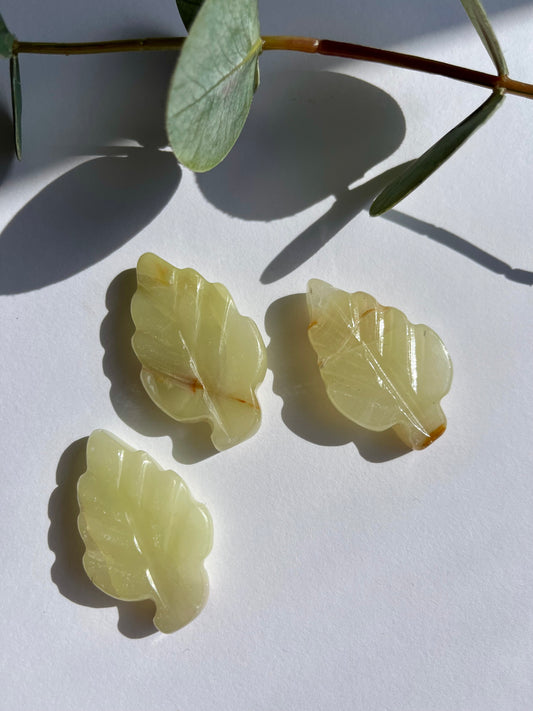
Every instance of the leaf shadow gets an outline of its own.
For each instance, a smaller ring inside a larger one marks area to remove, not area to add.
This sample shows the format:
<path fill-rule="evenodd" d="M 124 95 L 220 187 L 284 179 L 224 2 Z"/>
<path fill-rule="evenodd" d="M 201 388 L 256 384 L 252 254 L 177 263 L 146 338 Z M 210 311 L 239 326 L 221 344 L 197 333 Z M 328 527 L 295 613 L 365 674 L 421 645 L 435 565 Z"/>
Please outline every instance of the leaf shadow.
<path fill-rule="evenodd" d="M 393 431 L 373 432 L 360 427 L 343 416 L 333 405 L 328 397 L 317 366 L 317 358 L 307 337 L 308 317 L 305 294 L 300 293 L 283 297 L 273 302 L 267 311 L 265 319 L 265 328 L 271 339 L 267 349 L 268 363 L 274 377 L 273 390 L 283 399 L 282 418 L 289 429 L 307 441 L 324 446 L 341 446 L 352 442 L 363 458 L 370 462 L 377 463 L 391 460 L 410 452 Z"/>
<path fill-rule="evenodd" d="M 172 154 L 155 149 L 131 148 L 119 150 L 121 156 L 100 157 L 86 162 L 67 172 L 48 185 L 17 213 L 0 235 L 0 294 L 13 294 L 34 290 L 65 279 L 96 263 L 126 242 L 154 219 L 167 203 L 179 184 L 181 172 Z"/>
<path fill-rule="evenodd" d="M 23 118 L 23 161 L 13 163 L 17 168 L 10 177 L 14 180 L 25 179 L 34 172 L 58 163 L 68 157 L 88 154 L 88 146 L 94 156 L 107 147 L 133 142 L 145 148 L 162 148 L 168 145 L 164 119 L 168 84 L 176 62 L 176 52 L 115 52 L 73 57 L 26 55 L 21 60 L 22 83 L 24 95 Z M 164 26 L 133 23 L 124 18 L 113 39 L 165 35 Z"/>
<path fill-rule="evenodd" d="M 222 163 L 211 171 L 197 176 L 198 185 L 208 200 L 222 211 L 242 219 L 270 221 L 298 213 L 332 195 L 343 195 L 353 183 L 361 179 L 369 169 L 383 161 L 399 147 L 405 135 L 405 120 L 399 105 L 389 94 L 367 82 L 339 73 L 327 71 L 285 71 L 264 72 L 260 88 L 255 97 L 252 110 L 242 133 L 232 151 Z"/>
<path fill-rule="evenodd" d="M 133 639 L 142 638 L 158 632 L 153 623 L 155 608 L 153 601 L 125 602 L 112 598 L 93 585 L 83 568 L 82 559 L 85 548 L 77 527 L 79 508 L 77 500 L 77 484 L 79 477 L 86 471 L 86 454 L 87 438 L 82 438 L 72 443 L 63 453 L 58 464 L 56 478 L 57 486 L 50 496 L 48 508 L 50 523 L 48 538 L 49 549 L 56 555 L 51 570 L 51 578 L 62 595 L 76 604 L 94 608 L 117 607 L 118 615 L 117 627 L 124 636 Z"/>
<path fill-rule="evenodd" d="M 367 208 L 374 196 L 401 172 L 413 162 L 409 161 L 386 171 L 363 184 L 337 195 L 334 203 L 328 211 L 290 242 L 266 267 L 260 277 L 261 283 L 266 284 L 272 283 L 286 276 L 298 268 L 315 254 L 344 227 L 365 208 Z"/>
<path fill-rule="evenodd" d="M 174 420 L 164 413 L 155 405 L 146 392 L 140 380 L 140 364 L 131 346 L 131 341 L 135 328 L 130 311 L 131 300 L 137 285 L 135 268 L 121 272 L 111 283 L 106 293 L 106 304 L 108 311 L 101 325 L 100 339 L 105 352 L 103 359 L 103 370 L 110 382 L 110 399 L 117 415 L 130 427 L 141 434 L 152 437 L 168 436 L 173 442 L 173 458 L 183 464 L 194 464 L 218 453 L 210 439 L 211 430 L 207 423 L 181 423 Z"/>
<path fill-rule="evenodd" d="M 138 233 L 160 213 L 179 186 L 182 172 L 173 154 L 163 148 L 167 145 L 164 117 L 168 84 L 176 59 L 174 52 L 120 53 L 69 58 L 50 56 L 43 61 L 35 56 L 26 55 L 22 68 L 24 93 L 23 162 L 14 161 L 11 119 L 0 112 L 0 129 L 6 124 L 5 148 L 0 144 L 0 180 L 5 171 L 11 188 L 19 181 L 27 182 L 39 173 L 58 175 L 61 165 L 77 158 L 79 165 L 66 171 L 43 188 L 13 217 L 0 236 L 0 293 L 19 293 L 41 288 L 67 278 L 98 262 Z M 120 29 L 127 36 L 161 35 L 161 27 L 140 27 L 127 21 Z"/>
<path fill-rule="evenodd" d="M 514 282 L 531 286 L 533 285 L 533 271 L 514 268 L 508 264 L 464 239 L 444 229 L 396 210 L 391 210 L 380 217 L 426 237 L 455 251 L 485 268 Z"/>

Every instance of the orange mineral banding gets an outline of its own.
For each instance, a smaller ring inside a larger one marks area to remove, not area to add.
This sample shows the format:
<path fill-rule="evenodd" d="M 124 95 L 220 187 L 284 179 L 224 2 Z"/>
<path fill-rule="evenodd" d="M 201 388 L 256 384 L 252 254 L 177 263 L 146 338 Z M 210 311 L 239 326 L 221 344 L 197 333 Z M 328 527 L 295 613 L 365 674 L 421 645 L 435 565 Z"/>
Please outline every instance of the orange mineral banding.
<path fill-rule="evenodd" d="M 317 279 L 309 281 L 307 296 L 310 323 L 308 333 L 310 341 L 317 354 L 318 366 L 329 397 L 337 409 L 349 419 L 370 430 L 381 431 L 393 427 L 400 438 L 412 449 L 424 449 L 442 435 L 446 428 L 446 419 L 439 402 L 449 391 L 452 378 L 452 363 L 443 342 L 433 330 L 422 324 L 412 324 L 402 312 L 395 308 L 382 306 L 371 296 L 363 292 L 348 293 Z"/>
<path fill-rule="evenodd" d="M 132 342 L 133 348 L 142 365 L 141 380 L 149 396 L 170 417 L 183 422 L 207 421 L 212 427 L 211 439 L 218 450 L 224 450 L 252 436 L 260 426 L 261 412 L 255 391 L 266 374 L 266 352 L 262 337 L 255 323 L 239 313 L 229 292 L 223 285 L 209 282 L 193 269 L 178 269 L 152 253 L 141 255 L 137 267 L 137 289 L 132 299 L 131 310 L 136 329 Z"/>

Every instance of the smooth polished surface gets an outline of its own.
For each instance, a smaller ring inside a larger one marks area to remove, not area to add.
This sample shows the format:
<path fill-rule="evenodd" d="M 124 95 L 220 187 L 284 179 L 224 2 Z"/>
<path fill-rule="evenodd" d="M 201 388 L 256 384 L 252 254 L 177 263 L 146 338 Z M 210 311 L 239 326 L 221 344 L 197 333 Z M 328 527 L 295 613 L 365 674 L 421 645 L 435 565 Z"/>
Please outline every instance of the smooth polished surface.
<path fill-rule="evenodd" d="M 78 527 L 86 548 L 83 564 L 88 576 L 97 587 L 115 598 L 130 601 L 152 599 L 157 607 L 153 623 L 161 632 L 170 633 L 186 625 L 199 614 L 208 597 L 208 578 L 202 563 L 212 547 L 212 521 L 207 509 L 192 498 L 188 488 L 181 478 L 172 471 L 163 471 L 147 453 L 134 450 L 104 430 L 96 430 L 89 438 L 87 446 L 87 470 L 78 481 L 78 498 L 80 509 Z"/>
<path fill-rule="evenodd" d="M 224 450 L 252 436 L 260 425 L 261 413 L 255 390 L 264 378 L 266 370 L 266 354 L 262 338 L 254 322 L 249 318 L 240 315 L 227 289 L 222 285 L 208 282 L 193 269 L 178 269 L 152 253 L 146 253 L 139 259 L 137 270 L 138 288 L 132 300 L 131 311 L 136 327 L 132 345 L 142 365 L 141 380 L 152 400 L 164 411 L 176 420 L 187 422 L 208 421 L 212 428 L 212 441 L 217 449 Z"/>
<path fill-rule="evenodd" d="M 393 427 L 404 442 L 414 449 L 424 449 L 446 430 L 446 419 L 439 403 L 451 386 L 452 366 L 447 350 L 437 334 L 425 325 L 410 323 L 402 312 L 397 309 L 380 305 L 373 297 L 363 292 L 349 293 L 333 287 L 321 280 L 314 279 L 309 282 L 307 295 L 310 322 L 308 332 L 311 343 L 318 356 L 318 365 L 330 399 L 340 412 L 358 424 L 371 430 L 380 431 Z"/>

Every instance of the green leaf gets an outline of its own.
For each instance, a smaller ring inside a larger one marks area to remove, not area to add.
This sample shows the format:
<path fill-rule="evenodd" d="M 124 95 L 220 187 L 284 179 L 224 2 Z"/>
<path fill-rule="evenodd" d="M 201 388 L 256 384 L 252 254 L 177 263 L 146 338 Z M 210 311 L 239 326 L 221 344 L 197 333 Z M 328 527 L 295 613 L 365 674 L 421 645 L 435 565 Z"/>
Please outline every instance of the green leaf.
<path fill-rule="evenodd" d="M 7 58 L 11 57 L 12 53 L 12 49 L 15 38 L 8 30 L 2 16 L 0 14 L 0 56 Z"/>
<path fill-rule="evenodd" d="M 256 0 L 205 0 L 185 42 L 170 85 L 166 118 L 167 131 L 171 147 L 182 164 L 197 172 L 209 171 L 228 154 L 241 132 L 249 111 L 256 82 L 258 57 L 262 49 Z"/>
<path fill-rule="evenodd" d="M 18 159 L 21 160 L 22 156 L 21 120 L 22 103 L 20 73 L 19 66 L 18 55 L 13 55 L 10 60 L 11 95 L 12 101 L 13 122 L 14 132 L 15 151 Z"/>
<path fill-rule="evenodd" d="M 464 120 L 444 136 L 426 152 L 411 164 L 409 168 L 383 190 L 374 201 L 370 208 L 370 214 L 374 217 L 385 212 L 399 202 L 416 188 L 439 167 L 484 123 L 500 104 L 504 97 L 503 93 L 497 90 L 477 109 Z"/>
<path fill-rule="evenodd" d="M 498 41 L 488 18 L 485 10 L 480 0 L 461 0 L 463 6 L 490 56 L 500 76 L 508 74 L 507 65 Z"/>
<path fill-rule="evenodd" d="M 176 0 L 179 12 L 182 20 L 188 32 L 198 12 L 204 1 L 205 0 Z"/>

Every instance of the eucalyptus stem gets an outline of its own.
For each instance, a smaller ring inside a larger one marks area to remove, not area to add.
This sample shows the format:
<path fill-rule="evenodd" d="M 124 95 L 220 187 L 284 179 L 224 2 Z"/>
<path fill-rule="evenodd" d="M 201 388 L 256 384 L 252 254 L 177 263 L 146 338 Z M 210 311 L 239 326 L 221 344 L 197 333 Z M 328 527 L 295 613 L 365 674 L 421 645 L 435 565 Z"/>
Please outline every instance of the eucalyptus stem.
<path fill-rule="evenodd" d="M 285 50 L 319 54 L 380 63 L 442 76 L 488 88 L 494 90 L 498 89 L 527 98 L 533 99 L 533 85 L 511 79 L 507 76 L 499 76 L 409 54 L 369 47 L 361 45 L 306 37 L 284 36 L 264 36 L 262 40 L 262 50 Z M 185 42 L 185 37 L 159 37 L 152 38 L 82 43 L 47 43 L 14 41 L 12 51 L 13 55 L 25 53 L 31 54 L 75 55 L 138 51 L 179 51 Z"/>
<path fill-rule="evenodd" d="M 489 88 L 493 90 L 499 89 L 528 98 L 533 99 L 533 85 L 511 79 L 507 76 L 494 75 L 454 65 L 409 54 L 374 48 L 356 44 L 304 37 L 280 36 L 264 36 L 263 41 L 263 50 L 281 50 L 298 51 L 380 63 L 442 76 L 453 79 Z"/>
<path fill-rule="evenodd" d="M 140 51 L 176 51 L 181 50 L 186 38 L 182 37 L 164 37 L 160 38 L 151 38 L 80 43 L 56 43 L 22 42 L 15 40 L 12 49 L 13 55 L 22 53 L 33 54 L 74 55 Z"/>

